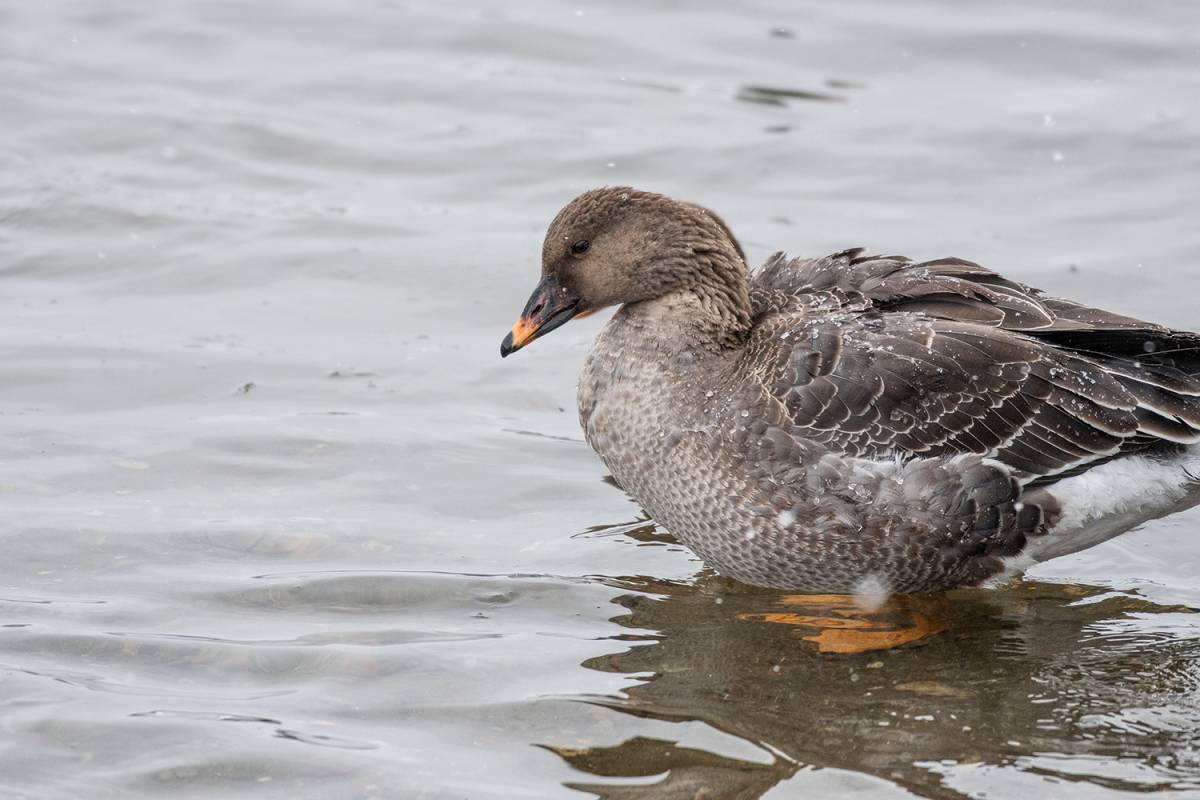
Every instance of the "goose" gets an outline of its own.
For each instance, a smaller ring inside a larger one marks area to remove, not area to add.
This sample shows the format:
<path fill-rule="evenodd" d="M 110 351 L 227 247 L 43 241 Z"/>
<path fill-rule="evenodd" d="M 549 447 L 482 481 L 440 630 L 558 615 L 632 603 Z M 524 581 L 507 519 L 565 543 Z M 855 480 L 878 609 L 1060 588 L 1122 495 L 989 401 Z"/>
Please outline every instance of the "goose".
<path fill-rule="evenodd" d="M 606 187 L 585 192 L 567 204 L 551 222 L 542 249 L 541 279 L 500 350 L 506 357 L 578 316 L 619 305 L 597 338 L 579 377 L 577 402 L 585 438 L 620 485 L 649 515 L 718 572 L 750 585 L 807 593 L 929 593 L 1002 581 L 1037 562 L 1090 547 L 1142 523 L 1200 503 L 1200 336 L 1056 298 L 959 257 L 918 262 L 854 248 L 810 260 L 777 253 L 751 274 L 740 244 L 720 216 L 700 206 L 628 187 Z"/>

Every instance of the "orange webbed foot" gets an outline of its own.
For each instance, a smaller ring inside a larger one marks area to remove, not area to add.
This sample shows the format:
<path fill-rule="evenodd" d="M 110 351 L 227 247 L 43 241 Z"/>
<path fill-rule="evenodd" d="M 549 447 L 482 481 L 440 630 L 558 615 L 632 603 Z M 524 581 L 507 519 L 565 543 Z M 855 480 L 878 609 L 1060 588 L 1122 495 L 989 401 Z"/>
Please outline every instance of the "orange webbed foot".
<path fill-rule="evenodd" d="M 899 595 L 891 597 L 875 607 L 867 606 L 853 595 L 784 595 L 775 600 L 776 607 L 800 607 L 798 611 L 778 610 L 760 613 L 738 613 L 740 620 L 792 625 L 816 630 L 813 634 L 802 636 L 803 640 L 815 643 L 819 652 L 849 654 L 889 649 L 924 640 L 947 629 L 946 612 L 947 605 L 944 598 Z"/>

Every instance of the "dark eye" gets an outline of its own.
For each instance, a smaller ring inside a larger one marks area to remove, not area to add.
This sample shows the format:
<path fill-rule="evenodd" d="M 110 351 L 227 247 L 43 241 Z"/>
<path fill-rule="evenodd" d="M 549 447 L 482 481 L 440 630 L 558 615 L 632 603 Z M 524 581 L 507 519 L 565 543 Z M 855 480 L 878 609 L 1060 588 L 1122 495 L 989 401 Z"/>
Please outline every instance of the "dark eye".
<path fill-rule="evenodd" d="M 590 247 L 590 242 L 584 238 L 573 243 L 570 248 L 571 253 L 578 255 L 586 252 Z"/>

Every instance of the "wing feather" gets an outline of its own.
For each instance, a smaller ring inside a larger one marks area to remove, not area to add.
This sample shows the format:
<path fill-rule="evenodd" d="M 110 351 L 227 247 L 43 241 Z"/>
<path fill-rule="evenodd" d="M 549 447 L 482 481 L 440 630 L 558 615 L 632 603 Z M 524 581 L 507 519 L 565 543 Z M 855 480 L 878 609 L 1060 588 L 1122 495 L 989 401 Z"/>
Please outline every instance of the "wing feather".
<path fill-rule="evenodd" d="M 899 256 L 868 256 L 861 250 L 850 250 L 817 259 L 790 260 L 778 253 L 755 276 L 753 293 L 758 309 L 752 352 L 775 351 L 779 357 L 770 392 L 782 402 L 793 435 L 817 441 L 843 453 L 878 458 L 907 454 L 929 455 L 974 453 L 1006 464 L 1023 482 L 1044 481 L 1150 446 L 1200 441 L 1200 337 L 1047 296 L 974 263 L 953 258 L 917 263 Z"/>

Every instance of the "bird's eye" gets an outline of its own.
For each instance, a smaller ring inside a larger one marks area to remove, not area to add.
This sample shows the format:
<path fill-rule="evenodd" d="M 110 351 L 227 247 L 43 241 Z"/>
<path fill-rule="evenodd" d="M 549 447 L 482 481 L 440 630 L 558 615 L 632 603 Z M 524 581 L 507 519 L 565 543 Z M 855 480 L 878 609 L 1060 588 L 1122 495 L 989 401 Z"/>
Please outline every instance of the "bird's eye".
<path fill-rule="evenodd" d="M 590 247 L 590 242 L 584 238 L 573 243 L 570 248 L 571 253 L 577 255 L 585 253 Z"/>

